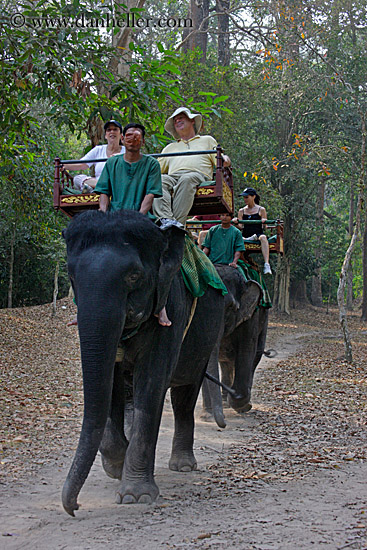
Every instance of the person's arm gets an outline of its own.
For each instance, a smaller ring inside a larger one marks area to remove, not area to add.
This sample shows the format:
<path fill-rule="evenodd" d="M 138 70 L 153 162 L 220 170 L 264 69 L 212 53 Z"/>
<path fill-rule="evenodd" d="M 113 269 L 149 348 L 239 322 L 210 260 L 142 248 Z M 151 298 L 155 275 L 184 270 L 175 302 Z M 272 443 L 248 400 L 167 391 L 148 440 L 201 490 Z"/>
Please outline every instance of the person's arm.
<path fill-rule="evenodd" d="M 154 197 L 154 194 L 150 193 L 144 197 L 139 212 L 145 215 L 149 212 L 152 206 Z"/>
<path fill-rule="evenodd" d="M 232 221 L 235 225 L 238 225 L 238 220 L 243 220 L 243 209 L 241 208 L 238 213 L 238 216 L 233 218 Z"/>
<path fill-rule="evenodd" d="M 245 247 L 242 236 L 242 235 L 240 231 L 241 230 L 235 229 L 235 234 L 234 251 L 234 258 L 232 262 L 229 265 L 233 267 L 238 268 L 237 263 L 241 256 L 241 252 L 245 251 Z"/>
<path fill-rule="evenodd" d="M 223 166 L 226 167 L 232 166 L 231 165 L 231 161 L 229 157 L 230 156 L 228 156 L 224 154 L 222 156 L 223 162 Z"/>
<path fill-rule="evenodd" d="M 228 155 L 222 154 L 223 166 L 223 167 L 227 167 L 231 166 L 231 161 Z M 216 140 L 213 137 L 209 136 L 210 142 L 210 147 L 213 147 L 214 150 L 217 146 L 218 145 Z M 216 155 L 211 155 L 214 168 L 216 167 Z"/>
<path fill-rule="evenodd" d="M 151 194 L 153 195 L 153 198 L 157 198 L 162 197 L 162 188 L 161 169 L 158 161 L 154 159 L 151 159 L 151 162 L 145 186 L 144 194 L 145 192 L 145 197 Z"/>
<path fill-rule="evenodd" d="M 80 171 L 89 169 L 89 166 L 85 163 L 82 163 L 78 164 L 68 164 L 62 165 L 62 169 L 71 170 L 78 170 Z"/>
<path fill-rule="evenodd" d="M 106 212 L 109 207 L 110 201 L 110 197 L 112 194 L 112 190 L 110 177 L 109 166 L 109 162 L 113 159 L 109 159 L 106 163 L 95 187 L 95 192 L 100 194 L 99 203 L 99 210 Z"/>
<path fill-rule="evenodd" d="M 83 161 L 94 160 L 100 156 L 102 150 L 102 146 L 97 146 L 95 147 L 94 147 L 79 160 Z M 80 162 L 80 164 L 68 164 L 64 165 L 64 168 L 68 170 L 86 170 L 90 168 L 92 164 L 88 164 L 87 162 Z"/>
<path fill-rule="evenodd" d="M 262 222 L 263 223 L 267 221 L 267 215 L 266 211 L 264 207 L 260 207 L 261 220 Z"/>
<path fill-rule="evenodd" d="M 241 255 L 241 253 L 240 251 L 236 251 L 234 255 L 234 258 L 233 261 L 228 265 L 235 268 L 239 267 L 237 265 L 237 263 Z"/>
<path fill-rule="evenodd" d="M 158 160 L 160 167 L 161 173 L 164 174 L 168 174 L 169 167 L 169 163 L 170 157 L 159 157 Z M 167 152 L 167 147 L 166 147 L 162 150 L 162 153 L 170 152 L 168 150 Z"/>
<path fill-rule="evenodd" d="M 211 244 L 212 230 L 214 228 L 210 228 L 207 233 L 206 232 L 205 238 L 202 244 L 202 249 L 204 253 L 208 256 L 209 256 L 211 248 Z"/>
<path fill-rule="evenodd" d="M 99 197 L 99 210 L 103 212 L 107 212 L 109 206 L 110 200 L 109 201 L 109 196 L 105 194 L 101 194 Z"/>

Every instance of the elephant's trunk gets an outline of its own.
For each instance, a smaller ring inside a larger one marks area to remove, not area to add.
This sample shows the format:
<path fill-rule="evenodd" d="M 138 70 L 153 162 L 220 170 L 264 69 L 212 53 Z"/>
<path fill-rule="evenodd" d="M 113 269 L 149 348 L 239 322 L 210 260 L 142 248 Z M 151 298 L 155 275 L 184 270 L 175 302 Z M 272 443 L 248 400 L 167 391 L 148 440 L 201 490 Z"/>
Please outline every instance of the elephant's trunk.
<path fill-rule="evenodd" d="M 89 473 L 101 442 L 110 406 L 112 391 L 114 367 L 118 343 L 125 323 L 125 304 L 120 303 L 118 308 L 115 300 L 109 307 L 107 295 L 103 295 L 103 307 L 99 307 L 95 294 L 92 299 L 92 305 L 83 305 L 89 302 L 78 299 L 78 324 L 80 340 L 83 375 L 84 401 L 84 414 L 82 428 L 76 453 L 63 488 L 62 497 L 63 506 L 67 513 L 74 516 L 74 511 L 78 509 L 77 497 Z M 98 310 L 98 315 L 93 314 Z"/>

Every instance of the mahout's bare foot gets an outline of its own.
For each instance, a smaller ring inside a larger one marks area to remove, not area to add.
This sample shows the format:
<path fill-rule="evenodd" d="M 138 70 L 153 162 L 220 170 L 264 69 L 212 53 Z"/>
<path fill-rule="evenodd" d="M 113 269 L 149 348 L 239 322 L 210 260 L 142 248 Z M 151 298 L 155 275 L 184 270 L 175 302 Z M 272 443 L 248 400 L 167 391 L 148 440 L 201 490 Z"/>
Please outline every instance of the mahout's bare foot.
<path fill-rule="evenodd" d="M 172 323 L 169 319 L 167 315 L 166 309 L 165 307 L 158 313 L 160 314 L 156 315 L 158 317 L 158 321 L 161 326 L 167 326 L 167 327 L 172 325 Z"/>

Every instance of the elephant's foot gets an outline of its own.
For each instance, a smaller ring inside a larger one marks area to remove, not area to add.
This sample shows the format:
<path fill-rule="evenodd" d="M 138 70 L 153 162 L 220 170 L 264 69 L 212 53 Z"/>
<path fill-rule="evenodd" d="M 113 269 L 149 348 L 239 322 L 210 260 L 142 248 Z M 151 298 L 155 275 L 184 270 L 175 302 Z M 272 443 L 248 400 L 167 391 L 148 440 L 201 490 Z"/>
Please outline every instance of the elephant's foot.
<path fill-rule="evenodd" d="M 172 451 L 171 457 L 169 463 L 169 469 L 173 471 L 184 472 L 189 472 L 197 469 L 197 462 L 194 455 L 192 451 L 186 451 L 174 452 Z"/>
<path fill-rule="evenodd" d="M 102 465 L 105 472 L 110 478 L 117 479 L 121 479 L 122 477 L 122 473 L 124 460 L 122 460 L 114 461 L 102 454 L 101 457 L 102 461 Z"/>
<path fill-rule="evenodd" d="M 230 395 L 228 400 L 230 407 L 234 409 L 236 412 L 240 413 L 244 413 L 248 412 L 252 409 L 252 405 L 249 399 L 238 399 L 240 400 L 232 399 Z"/>
<path fill-rule="evenodd" d="M 153 479 L 151 482 L 133 482 L 123 481 L 118 490 L 116 494 L 116 504 L 134 504 L 138 503 L 145 504 L 150 504 L 155 501 L 159 494 L 159 490 Z"/>
<path fill-rule="evenodd" d="M 241 395 L 243 396 L 239 399 L 234 398 L 230 395 L 228 395 L 228 402 L 229 406 L 237 412 L 240 413 L 248 412 L 252 409 L 251 398 L 251 393 L 246 391 L 247 395 Z"/>
<path fill-rule="evenodd" d="M 108 476 L 114 479 L 121 479 L 123 466 L 128 443 L 124 435 L 119 432 L 118 431 L 109 419 L 108 419 L 99 449 L 102 456 L 102 464 L 105 471 Z"/>
<path fill-rule="evenodd" d="M 240 413 L 244 413 L 248 412 L 252 409 L 252 405 L 251 403 L 247 403 L 247 404 L 243 406 L 239 409 L 236 409 L 236 411 Z"/>

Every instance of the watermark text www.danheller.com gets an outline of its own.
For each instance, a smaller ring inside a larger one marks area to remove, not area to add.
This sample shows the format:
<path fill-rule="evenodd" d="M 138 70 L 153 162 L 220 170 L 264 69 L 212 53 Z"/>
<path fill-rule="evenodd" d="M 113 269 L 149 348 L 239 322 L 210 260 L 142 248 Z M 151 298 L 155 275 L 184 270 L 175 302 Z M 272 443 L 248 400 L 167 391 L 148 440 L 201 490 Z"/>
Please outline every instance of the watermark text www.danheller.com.
<path fill-rule="evenodd" d="M 47 17 L 39 16 L 37 17 L 25 16 L 21 13 L 15 13 L 10 16 L 10 25 L 15 28 L 30 27 L 36 29 L 79 29 L 124 28 L 131 28 L 144 29 L 148 28 L 175 29 L 192 28 L 192 18 L 166 17 L 160 17 L 156 18 L 143 16 L 133 12 L 127 12 L 117 15 L 105 14 L 95 17 L 83 13 L 76 17 Z"/>

